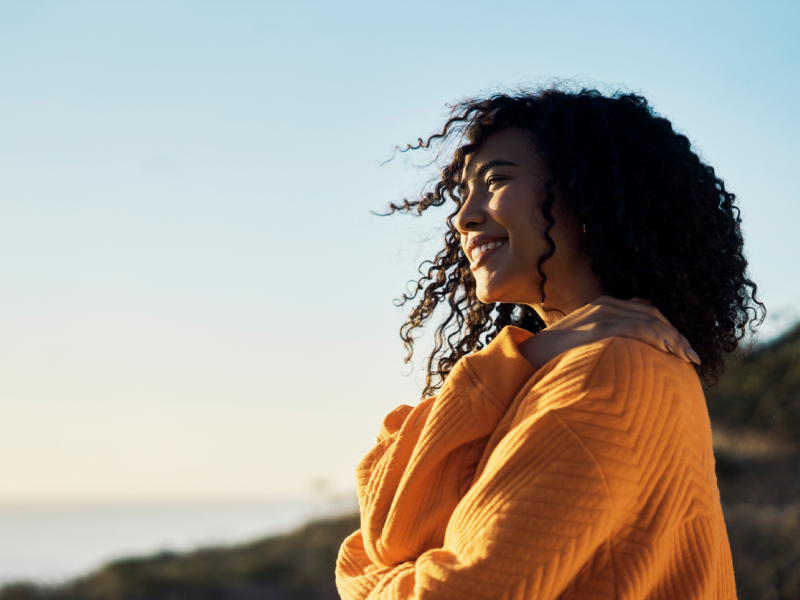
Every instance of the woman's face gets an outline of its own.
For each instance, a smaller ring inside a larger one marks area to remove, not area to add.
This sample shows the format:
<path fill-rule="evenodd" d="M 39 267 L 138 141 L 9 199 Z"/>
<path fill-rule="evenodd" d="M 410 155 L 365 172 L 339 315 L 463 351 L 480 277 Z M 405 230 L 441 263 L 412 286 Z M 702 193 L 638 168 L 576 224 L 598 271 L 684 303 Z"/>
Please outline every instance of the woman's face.
<path fill-rule="evenodd" d="M 552 313 L 545 315 L 541 309 L 539 286 L 541 279 L 537 269 L 538 260 L 551 248 L 543 235 L 547 223 L 540 210 L 546 199 L 544 184 L 549 177 L 542 160 L 526 134 L 519 129 L 507 128 L 499 131 L 486 138 L 466 162 L 462 178 L 464 203 L 455 219 L 455 225 L 461 235 L 462 248 L 470 260 L 470 267 L 476 281 L 478 299 L 484 303 L 504 302 L 529 304 L 547 321 L 553 320 Z M 556 202 L 550 211 L 556 222 L 549 233 L 556 245 L 556 253 L 543 264 L 542 269 L 547 277 L 545 290 L 547 307 L 560 309 L 566 314 L 590 302 L 603 293 L 599 277 L 591 271 L 591 259 L 583 252 L 580 241 L 582 227 L 566 206 L 557 186 L 553 186 Z"/>

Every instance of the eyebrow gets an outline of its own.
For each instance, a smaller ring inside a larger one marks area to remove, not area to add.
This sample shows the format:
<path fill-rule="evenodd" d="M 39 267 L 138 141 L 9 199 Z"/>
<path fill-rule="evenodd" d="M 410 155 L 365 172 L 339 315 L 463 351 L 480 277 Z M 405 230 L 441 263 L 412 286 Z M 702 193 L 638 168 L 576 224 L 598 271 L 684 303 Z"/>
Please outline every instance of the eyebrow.
<path fill-rule="evenodd" d="M 502 166 L 507 166 L 518 167 L 518 165 L 510 161 L 505 160 L 501 159 L 496 159 L 481 164 L 470 179 L 482 179 L 489 170 L 495 167 Z"/>

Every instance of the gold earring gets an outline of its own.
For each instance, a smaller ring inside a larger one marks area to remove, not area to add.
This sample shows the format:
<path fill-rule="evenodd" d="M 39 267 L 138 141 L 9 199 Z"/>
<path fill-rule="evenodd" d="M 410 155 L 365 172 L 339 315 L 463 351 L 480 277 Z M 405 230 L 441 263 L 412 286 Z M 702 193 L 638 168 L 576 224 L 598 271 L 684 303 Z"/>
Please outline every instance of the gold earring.
<path fill-rule="evenodd" d="M 586 233 L 586 226 L 584 223 L 582 227 L 583 229 L 583 233 Z"/>

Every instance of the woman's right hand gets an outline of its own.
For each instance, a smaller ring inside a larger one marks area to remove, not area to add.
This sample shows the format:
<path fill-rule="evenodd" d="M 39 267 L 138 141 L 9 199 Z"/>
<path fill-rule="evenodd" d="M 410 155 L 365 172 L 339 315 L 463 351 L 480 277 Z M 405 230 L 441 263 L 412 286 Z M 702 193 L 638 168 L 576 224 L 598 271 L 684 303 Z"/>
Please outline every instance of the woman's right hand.
<path fill-rule="evenodd" d="M 625 337 L 643 342 L 665 352 L 669 352 L 686 361 L 700 364 L 700 360 L 687 341 L 657 309 L 643 299 L 622 300 L 602 295 L 591 303 L 581 307 L 522 343 L 519 347 L 521 353 L 534 367 L 539 368 L 556 356 L 570 349 L 595 342 L 610 337 Z"/>

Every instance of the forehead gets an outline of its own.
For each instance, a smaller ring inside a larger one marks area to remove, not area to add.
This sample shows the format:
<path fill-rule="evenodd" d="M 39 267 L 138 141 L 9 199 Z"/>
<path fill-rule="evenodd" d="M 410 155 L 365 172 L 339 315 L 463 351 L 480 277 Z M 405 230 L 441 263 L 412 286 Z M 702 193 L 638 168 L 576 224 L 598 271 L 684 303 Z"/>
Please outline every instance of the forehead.
<path fill-rule="evenodd" d="M 528 135 L 519 129 L 508 128 L 495 132 L 482 141 L 476 150 L 466 158 L 461 181 L 466 181 L 473 176 L 482 164 L 496 160 L 505 160 L 523 166 L 538 167 L 539 157 Z"/>

